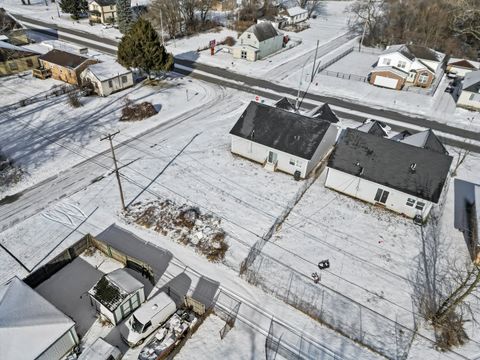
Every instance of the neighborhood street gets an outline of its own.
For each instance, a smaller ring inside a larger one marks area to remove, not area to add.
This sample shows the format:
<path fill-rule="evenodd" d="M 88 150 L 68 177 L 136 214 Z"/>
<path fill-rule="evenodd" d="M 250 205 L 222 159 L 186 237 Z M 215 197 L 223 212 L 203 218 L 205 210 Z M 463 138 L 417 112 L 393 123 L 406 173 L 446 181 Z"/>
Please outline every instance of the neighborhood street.
<path fill-rule="evenodd" d="M 461 140 L 442 138 L 449 145 L 456 146 L 480 153 L 480 147 L 468 141 L 480 141 L 480 133 L 450 126 L 426 118 L 410 116 L 390 110 L 379 109 L 337 98 L 307 93 L 304 99 L 328 104 L 345 109 L 345 111 L 337 111 L 338 115 L 346 119 L 362 122 L 370 116 L 375 116 L 385 118 L 404 123 L 406 126 L 392 126 L 393 129 L 405 129 L 416 130 L 407 125 L 428 128 L 465 139 Z M 175 63 L 184 67 L 202 71 L 211 75 L 194 73 L 184 68 L 176 67 L 176 72 L 219 85 L 236 89 L 272 99 L 280 99 L 279 94 L 286 94 L 294 98 L 297 96 L 297 90 L 290 87 L 281 85 L 268 80 L 259 79 L 239 74 L 223 69 L 189 60 L 176 58 Z M 117 41 L 92 34 L 50 24 L 42 21 L 15 14 L 18 19 L 27 22 L 26 27 L 45 34 L 54 36 L 64 40 L 114 55 L 117 52 L 113 49 L 118 45 Z M 365 116 L 352 115 L 348 111 L 360 112 Z M 307 108 L 314 108 L 312 104 L 304 102 L 303 106 Z M 52 29 L 52 31 L 37 28 L 33 25 Z M 325 51 L 331 47 L 325 47 Z M 105 43 L 107 46 L 100 45 Z"/>

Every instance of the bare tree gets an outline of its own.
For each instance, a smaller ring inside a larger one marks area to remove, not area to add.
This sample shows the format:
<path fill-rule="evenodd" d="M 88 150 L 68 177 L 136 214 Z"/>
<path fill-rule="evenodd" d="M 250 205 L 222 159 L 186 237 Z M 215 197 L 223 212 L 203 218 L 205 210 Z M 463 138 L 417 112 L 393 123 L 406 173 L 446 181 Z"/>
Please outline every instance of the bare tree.
<path fill-rule="evenodd" d="M 322 4 L 322 0 L 297 0 L 299 6 L 307 10 L 308 12 L 308 17 L 311 17 L 313 12 L 320 9 Z"/>
<path fill-rule="evenodd" d="M 181 27 L 183 20 L 182 15 L 178 1 L 166 0 L 153 0 L 149 8 L 148 17 L 157 28 L 162 26 L 166 27 L 166 31 L 171 38 L 176 37 L 181 31 Z"/>
<path fill-rule="evenodd" d="M 371 44 L 379 39 L 380 35 L 380 25 L 383 21 L 385 10 L 385 2 L 382 0 L 358 0 L 352 4 L 345 10 L 353 16 L 349 21 L 349 26 L 351 30 L 362 34 L 361 45 L 365 39 L 367 44 Z"/>
<path fill-rule="evenodd" d="M 435 213 L 430 216 L 430 221 L 420 229 L 421 250 L 417 258 L 417 269 L 412 279 L 413 287 L 413 300 L 421 316 L 432 324 L 435 330 L 437 346 L 443 350 L 463 344 L 468 338 L 464 328 L 465 321 L 475 321 L 474 313 L 471 309 L 471 305 L 467 298 L 474 293 L 480 283 L 480 267 L 468 259 L 449 259 L 448 247 L 441 233 L 441 222 Z"/>
<path fill-rule="evenodd" d="M 461 35 L 471 36 L 478 41 L 480 41 L 480 0 L 457 0 L 453 2 L 454 8 L 453 15 L 451 19 L 451 27 L 454 33 Z"/>
<path fill-rule="evenodd" d="M 213 0 L 197 0 L 196 3 L 196 9 L 199 11 L 200 15 L 200 19 L 203 25 L 204 24 L 206 23 L 208 13 L 211 9 L 212 8 Z"/>

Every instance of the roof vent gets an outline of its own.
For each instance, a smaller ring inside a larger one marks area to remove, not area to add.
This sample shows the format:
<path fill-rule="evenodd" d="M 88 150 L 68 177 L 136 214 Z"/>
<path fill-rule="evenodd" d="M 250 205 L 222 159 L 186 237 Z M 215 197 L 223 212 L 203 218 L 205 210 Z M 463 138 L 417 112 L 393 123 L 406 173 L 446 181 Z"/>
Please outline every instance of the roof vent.
<path fill-rule="evenodd" d="M 158 307 L 157 303 L 156 305 L 155 303 L 152 307 L 152 310 L 156 310 Z"/>
<path fill-rule="evenodd" d="M 411 162 L 410 167 L 411 172 L 415 172 L 417 164 L 416 166 L 416 163 L 412 163 Z"/>
<path fill-rule="evenodd" d="M 253 129 L 250 135 L 251 140 L 254 140 L 255 129 L 254 131 Z"/>

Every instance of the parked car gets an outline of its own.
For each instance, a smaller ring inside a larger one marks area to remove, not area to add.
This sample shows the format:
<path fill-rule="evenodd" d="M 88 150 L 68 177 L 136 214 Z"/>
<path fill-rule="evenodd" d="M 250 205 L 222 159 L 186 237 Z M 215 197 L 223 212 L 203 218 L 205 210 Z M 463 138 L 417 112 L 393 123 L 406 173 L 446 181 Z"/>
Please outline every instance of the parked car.
<path fill-rule="evenodd" d="M 174 302 L 166 293 L 162 292 L 146 302 L 131 315 L 129 319 L 122 324 L 120 328 L 120 333 L 122 338 L 131 348 L 142 344 L 145 339 L 164 323 L 169 318 L 176 312 L 177 308 Z"/>

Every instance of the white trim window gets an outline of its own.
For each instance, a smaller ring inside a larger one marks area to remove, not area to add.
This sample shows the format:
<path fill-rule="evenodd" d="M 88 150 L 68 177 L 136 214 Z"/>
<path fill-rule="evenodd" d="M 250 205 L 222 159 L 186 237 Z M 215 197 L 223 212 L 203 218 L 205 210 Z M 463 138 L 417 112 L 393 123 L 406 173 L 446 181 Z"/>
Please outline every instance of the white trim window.
<path fill-rule="evenodd" d="M 407 63 L 405 62 L 407 61 L 402 61 L 401 59 L 398 63 L 398 68 L 405 69 Z"/>
<path fill-rule="evenodd" d="M 415 207 L 418 210 L 423 211 L 424 208 L 426 204 L 422 202 L 418 201 Z"/>
<path fill-rule="evenodd" d="M 387 58 L 384 58 L 383 61 L 383 65 L 389 66 L 391 63 L 391 59 Z"/>
<path fill-rule="evenodd" d="M 422 74 L 419 75 L 419 80 L 417 81 L 421 84 L 426 84 L 428 82 L 428 78 L 429 78 L 427 74 L 422 73 Z"/>
<path fill-rule="evenodd" d="M 416 200 L 412 198 L 408 198 L 406 204 L 407 206 L 412 207 L 414 206 L 416 201 L 414 201 Z"/>

